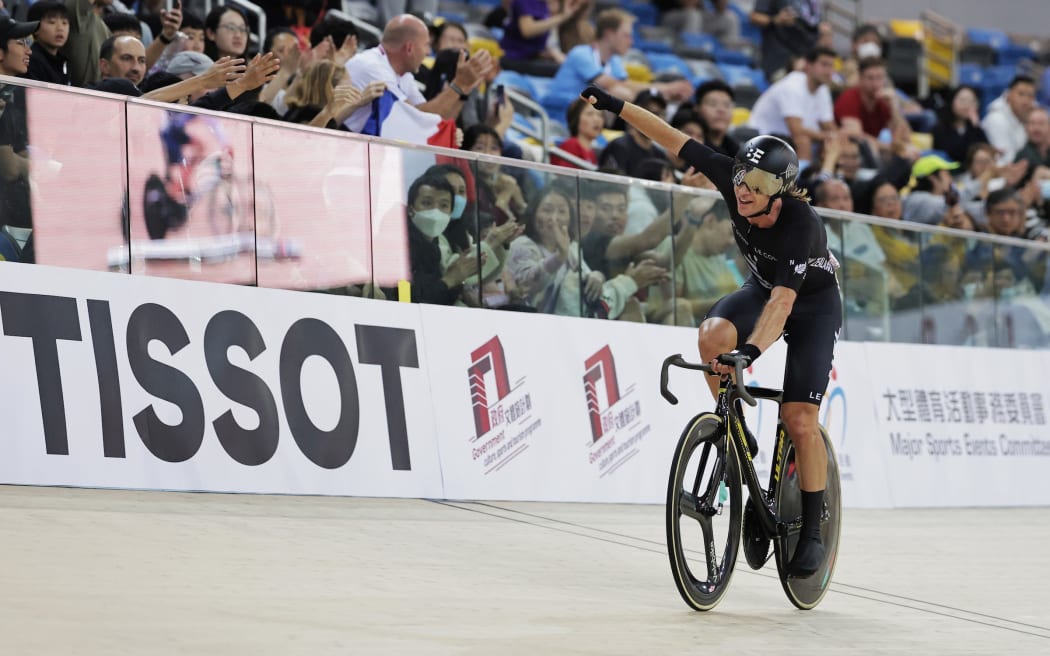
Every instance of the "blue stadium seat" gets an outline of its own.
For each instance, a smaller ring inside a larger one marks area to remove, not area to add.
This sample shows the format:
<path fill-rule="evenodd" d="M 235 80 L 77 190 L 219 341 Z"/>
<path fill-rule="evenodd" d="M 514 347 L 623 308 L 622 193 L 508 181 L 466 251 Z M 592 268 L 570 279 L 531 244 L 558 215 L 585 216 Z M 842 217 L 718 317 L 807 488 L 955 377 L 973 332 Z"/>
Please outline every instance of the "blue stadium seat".
<path fill-rule="evenodd" d="M 500 0 L 469 0 L 469 4 L 493 8 L 500 5 Z"/>
<path fill-rule="evenodd" d="M 721 45 L 717 39 L 713 35 L 702 33 L 683 32 L 679 36 L 679 40 L 681 45 L 691 49 L 702 50 L 714 55 L 716 51 L 721 50 Z"/>
<path fill-rule="evenodd" d="M 730 10 L 738 15 L 741 31 L 741 38 L 757 46 L 761 45 L 762 35 L 762 30 L 750 21 L 749 13 L 742 8 L 735 2 L 730 2 L 728 6 Z"/>
<path fill-rule="evenodd" d="M 674 51 L 670 44 L 660 41 L 653 41 L 635 37 L 633 43 L 633 47 L 647 54 L 652 53 L 661 53 L 670 54 Z"/>
<path fill-rule="evenodd" d="M 985 76 L 983 67 L 977 64 L 961 63 L 958 68 L 959 84 L 967 85 L 979 88 L 983 85 Z"/>
<path fill-rule="evenodd" d="M 719 64 L 718 67 L 722 74 L 726 82 L 730 85 L 745 84 L 749 83 L 763 91 L 768 88 L 768 84 L 762 71 L 758 69 L 754 69 L 748 66 L 728 64 Z"/>
<path fill-rule="evenodd" d="M 537 101 L 543 96 L 537 93 L 536 89 L 529 77 L 514 71 L 503 70 L 499 73 L 494 81 L 495 84 L 517 89 L 523 91 Z"/>
<path fill-rule="evenodd" d="M 455 22 L 461 24 L 465 24 L 469 21 L 467 15 L 459 13 L 449 12 L 443 12 L 438 15 L 448 22 Z"/>
<path fill-rule="evenodd" d="M 553 78 L 540 76 L 534 76 L 524 75 L 523 77 L 527 80 L 534 90 L 535 95 L 533 97 L 538 99 L 546 96 Z"/>
<path fill-rule="evenodd" d="M 692 71 L 687 63 L 681 58 L 674 54 L 658 53 L 648 53 L 647 56 L 651 70 L 653 71 L 654 75 L 658 75 L 662 73 L 671 72 L 679 74 L 688 79 L 692 77 Z"/>
<path fill-rule="evenodd" d="M 650 4 L 629 2 L 623 4 L 622 8 L 635 16 L 637 25 L 655 26 L 659 24 L 660 15 L 658 9 L 654 6 Z"/>
<path fill-rule="evenodd" d="M 720 47 L 714 53 L 714 58 L 717 63 L 741 66 L 751 66 L 751 57 L 745 53 Z"/>
<path fill-rule="evenodd" d="M 998 49 L 997 62 L 999 66 L 1016 66 L 1024 60 L 1034 61 L 1036 58 L 1036 53 L 1030 47 L 1012 43 L 1008 43 Z"/>
<path fill-rule="evenodd" d="M 992 29 L 970 28 L 967 31 L 967 38 L 970 43 L 987 44 L 998 50 L 1010 43 L 1009 38 L 1004 31 Z"/>

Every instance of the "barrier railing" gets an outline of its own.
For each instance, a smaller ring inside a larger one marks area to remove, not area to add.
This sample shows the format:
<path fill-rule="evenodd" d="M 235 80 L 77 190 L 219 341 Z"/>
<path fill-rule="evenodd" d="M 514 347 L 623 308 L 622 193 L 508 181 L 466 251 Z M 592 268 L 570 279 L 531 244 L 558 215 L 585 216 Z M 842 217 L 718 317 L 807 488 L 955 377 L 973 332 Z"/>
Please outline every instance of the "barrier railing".
<path fill-rule="evenodd" d="M 27 175 L 0 182 L 3 222 L 12 227 L 0 237 L 0 251 L 7 260 L 33 256 L 39 264 L 401 300 L 696 326 L 717 298 L 741 285 L 749 270 L 738 254 L 724 201 L 713 192 L 460 151 L 404 144 L 369 137 L 4 78 L 0 83 L 16 87 L 6 111 L 24 110 Z M 1040 348 L 1050 345 L 1050 248 L 1047 244 L 822 210 L 844 295 L 844 339 Z"/>

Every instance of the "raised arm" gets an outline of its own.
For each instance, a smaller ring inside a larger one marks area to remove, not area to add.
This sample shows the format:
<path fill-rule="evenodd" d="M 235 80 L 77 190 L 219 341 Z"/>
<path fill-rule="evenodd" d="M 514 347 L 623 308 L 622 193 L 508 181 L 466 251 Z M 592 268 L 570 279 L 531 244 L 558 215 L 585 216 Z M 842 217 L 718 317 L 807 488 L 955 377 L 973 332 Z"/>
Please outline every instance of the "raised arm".
<path fill-rule="evenodd" d="M 581 96 L 599 110 L 610 111 L 619 115 L 626 121 L 669 152 L 677 154 L 690 139 L 688 135 L 672 127 L 663 120 L 647 110 L 613 96 L 598 86 L 590 85 L 582 92 Z"/>

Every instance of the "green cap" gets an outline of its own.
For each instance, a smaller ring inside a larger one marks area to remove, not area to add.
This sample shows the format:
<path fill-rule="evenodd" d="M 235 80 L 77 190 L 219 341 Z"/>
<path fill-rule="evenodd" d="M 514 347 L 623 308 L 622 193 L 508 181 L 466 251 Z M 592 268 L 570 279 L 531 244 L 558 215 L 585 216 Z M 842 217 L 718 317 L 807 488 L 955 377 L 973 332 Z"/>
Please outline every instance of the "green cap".
<path fill-rule="evenodd" d="M 954 170 L 959 168 L 959 163 L 949 161 L 937 155 L 925 155 L 914 162 L 912 170 L 912 176 L 918 179 L 928 176 L 938 171 L 945 170 Z"/>

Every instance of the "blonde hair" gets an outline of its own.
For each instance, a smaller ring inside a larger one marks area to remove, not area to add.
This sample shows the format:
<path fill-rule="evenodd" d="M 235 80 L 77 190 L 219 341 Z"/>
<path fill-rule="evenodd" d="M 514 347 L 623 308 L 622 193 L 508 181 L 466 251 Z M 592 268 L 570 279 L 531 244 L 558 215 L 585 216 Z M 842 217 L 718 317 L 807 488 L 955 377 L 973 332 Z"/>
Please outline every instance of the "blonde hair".
<path fill-rule="evenodd" d="M 344 69 L 337 67 L 331 60 L 321 60 L 311 64 L 288 92 L 285 101 L 289 108 L 304 107 L 325 107 L 332 101 L 334 88 L 342 79 Z"/>

